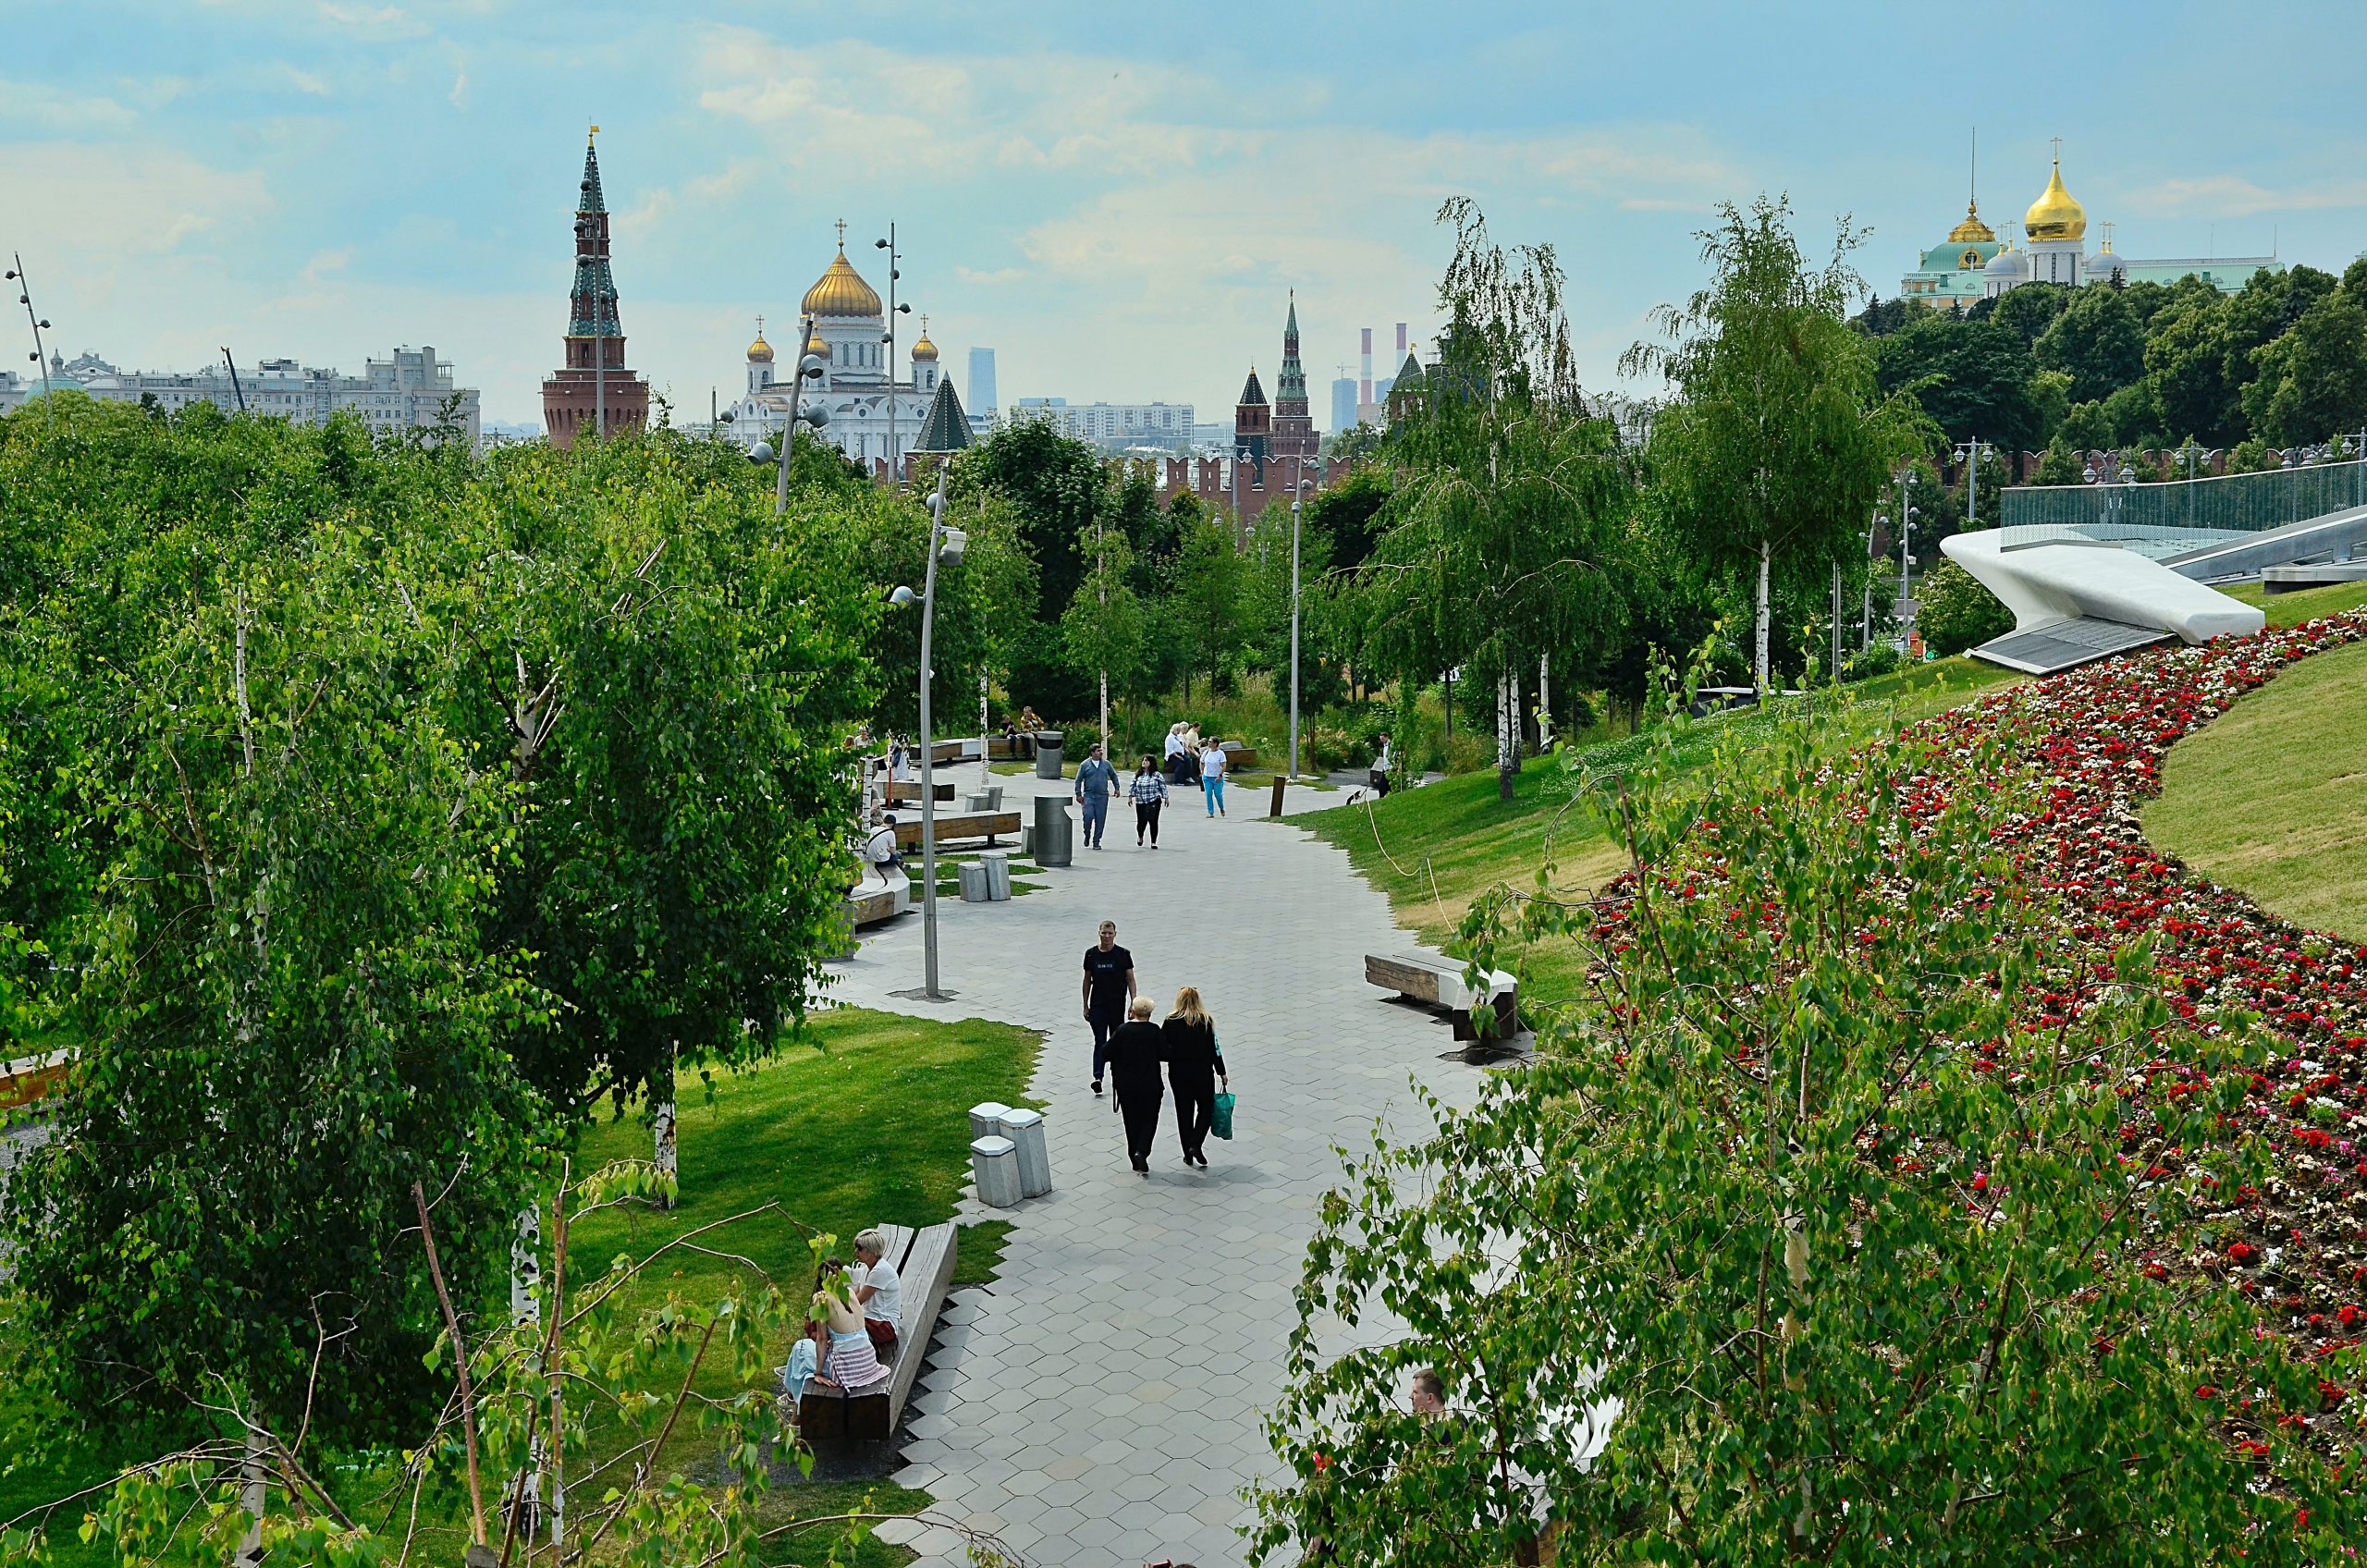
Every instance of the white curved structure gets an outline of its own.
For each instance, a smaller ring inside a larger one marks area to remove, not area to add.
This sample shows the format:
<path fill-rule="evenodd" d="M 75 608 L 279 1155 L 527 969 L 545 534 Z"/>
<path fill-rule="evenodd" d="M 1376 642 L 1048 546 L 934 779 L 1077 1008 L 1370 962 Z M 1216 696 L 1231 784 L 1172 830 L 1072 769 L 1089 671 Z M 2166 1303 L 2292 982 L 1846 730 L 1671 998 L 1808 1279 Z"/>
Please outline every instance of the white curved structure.
<path fill-rule="evenodd" d="M 2187 578 L 2145 556 L 2107 544 L 2052 542 L 2010 549 L 2003 547 L 2003 531 L 1988 530 L 1954 535 L 1943 542 L 1942 552 L 1991 591 L 2017 617 L 2016 631 L 1973 651 L 1976 656 L 2031 673 L 2047 673 L 2175 634 L 2191 645 L 2222 636 L 2252 634 L 2264 627 L 2264 613 Z"/>

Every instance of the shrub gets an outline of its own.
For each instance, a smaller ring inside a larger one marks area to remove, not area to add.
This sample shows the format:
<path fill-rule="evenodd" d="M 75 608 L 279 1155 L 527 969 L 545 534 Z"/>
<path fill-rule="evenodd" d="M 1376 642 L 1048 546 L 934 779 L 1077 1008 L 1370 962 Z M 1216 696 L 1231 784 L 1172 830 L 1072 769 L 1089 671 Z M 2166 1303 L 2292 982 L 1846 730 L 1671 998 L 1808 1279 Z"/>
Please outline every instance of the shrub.
<path fill-rule="evenodd" d="M 1955 655 L 2013 629 L 2014 615 L 1987 589 L 1953 561 L 1943 558 L 1923 579 L 1916 625 L 1927 646 L 1940 655 Z"/>

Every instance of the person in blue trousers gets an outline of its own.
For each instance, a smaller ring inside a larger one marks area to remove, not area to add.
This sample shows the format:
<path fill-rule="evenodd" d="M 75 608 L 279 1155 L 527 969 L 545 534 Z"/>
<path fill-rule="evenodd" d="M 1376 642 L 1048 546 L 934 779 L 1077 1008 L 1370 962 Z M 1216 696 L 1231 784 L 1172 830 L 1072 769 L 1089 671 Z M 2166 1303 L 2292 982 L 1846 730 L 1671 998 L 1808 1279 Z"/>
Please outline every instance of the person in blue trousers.
<path fill-rule="evenodd" d="M 1218 739 L 1211 735 L 1206 741 L 1200 755 L 1200 773 L 1207 815 L 1212 817 L 1224 815 L 1224 788 L 1227 771 L 1227 758 Z"/>
<path fill-rule="evenodd" d="M 1080 765 L 1074 782 L 1073 797 L 1082 809 L 1085 839 L 1089 848 L 1099 851 L 1110 799 L 1122 791 L 1119 778 L 1111 765 L 1105 759 L 1101 745 L 1093 745 L 1085 761 Z"/>

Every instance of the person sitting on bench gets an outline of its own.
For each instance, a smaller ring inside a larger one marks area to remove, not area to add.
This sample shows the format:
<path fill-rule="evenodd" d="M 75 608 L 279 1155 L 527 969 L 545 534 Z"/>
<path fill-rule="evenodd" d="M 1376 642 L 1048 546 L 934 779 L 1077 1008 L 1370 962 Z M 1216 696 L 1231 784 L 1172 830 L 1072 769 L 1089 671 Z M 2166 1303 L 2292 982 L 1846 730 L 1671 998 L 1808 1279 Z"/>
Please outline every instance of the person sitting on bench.
<path fill-rule="evenodd" d="M 809 1317 L 803 1324 L 801 1338 L 792 1345 L 788 1363 L 781 1370 L 783 1388 L 791 1403 L 791 1425 L 798 1424 L 807 1389 L 819 1373 L 828 1340 L 827 1326 L 819 1320 Z"/>
<path fill-rule="evenodd" d="M 877 1350 L 889 1352 L 897 1342 L 901 1327 L 901 1279 L 894 1266 L 885 1257 L 886 1241 L 880 1230 L 866 1229 L 854 1237 L 854 1246 L 863 1272 L 854 1279 L 853 1299 L 864 1310 L 864 1327 Z"/>
<path fill-rule="evenodd" d="M 896 834 L 897 817 L 893 813 L 884 814 L 882 825 L 867 836 L 865 857 L 884 885 L 893 885 L 890 873 L 902 874 L 904 867 Z"/>
<path fill-rule="evenodd" d="M 826 1268 L 823 1281 L 814 1299 L 814 1312 L 828 1327 L 828 1343 L 821 1348 L 819 1367 L 814 1384 L 852 1393 L 865 1391 L 888 1378 L 869 1333 L 865 1330 L 862 1308 L 853 1302 L 852 1287 L 842 1264 Z"/>

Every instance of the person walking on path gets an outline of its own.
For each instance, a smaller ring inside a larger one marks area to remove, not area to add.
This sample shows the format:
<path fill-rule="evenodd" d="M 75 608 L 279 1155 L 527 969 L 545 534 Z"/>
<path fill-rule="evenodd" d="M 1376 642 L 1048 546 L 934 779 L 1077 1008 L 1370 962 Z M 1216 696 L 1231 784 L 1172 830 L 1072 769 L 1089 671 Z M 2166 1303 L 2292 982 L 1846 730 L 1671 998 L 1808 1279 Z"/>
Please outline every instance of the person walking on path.
<path fill-rule="evenodd" d="M 1112 766 L 1105 759 L 1102 746 L 1096 744 L 1091 747 L 1086 760 L 1080 765 L 1074 782 L 1074 798 L 1081 807 L 1086 842 L 1091 849 L 1099 851 L 1110 798 L 1120 792 L 1119 778 Z"/>
<path fill-rule="evenodd" d="M 1205 742 L 1200 754 L 1200 773 L 1208 815 L 1212 817 L 1224 815 L 1224 786 L 1227 768 L 1227 760 L 1219 739 L 1211 735 Z"/>
<path fill-rule="evenodd" d="M 1213 1117 L 1215 1094 L 1219 1079 L 1229 1080 L 1213 1023 L 1196 987 L 1184 986 L 1178 991 L 1173 1010 L 1162 1027 L 1171 1085 L 1175 1095 L 1178 1127 L 1184 1162 L 1208 1168 L 1204 1146 Z"/>
<path fill-rule="evenodd" d="M 1084 1015 L 1093 1034 L 1092 1092 L 1101 1094 L 1110 1036 L 1125 1019 L 1128 1005 L 1138 990 L 1130 952 L 1115 943 L 1117 928 L 1113 922 L 1103 921 L 1099 926 L 1097 945 L 1085 952 L 1082 993 Z"/>
<path fill-rule="evenodd" d="M 1150 1022 L 1153 1006 L 1150 998 L 1138 997 L 1131 1002 L 1129 1020 L 1113 1030 L 1108 1049 L 1113 1104 L 1122 1116 L 1130 1162 L 1134 1170 L 1146 1175 L 1163 1097 L 1159 1072 L 1166 1038 L 1160 1027 Z"/>
<path fill-rule="evenodd" d="M 1137 847 L 1142 848 L 1147 831 L 1149 848 L 1157 850 L 1159 815 L 1169 797 L 1166 780 L 1160 776 L 1152 754 L 1145 753 L 1136 773 L 1129 782 L 1128 792 L 1135 809 Z"/>

